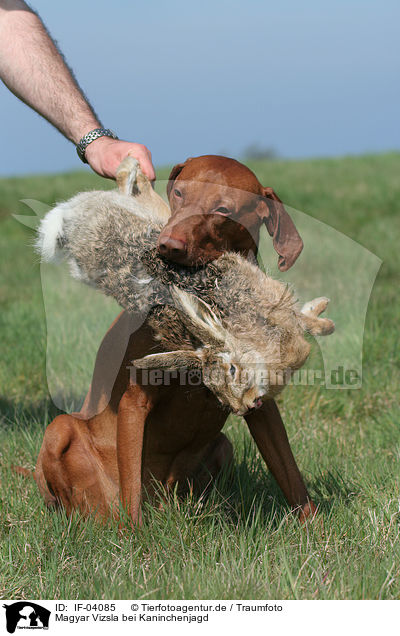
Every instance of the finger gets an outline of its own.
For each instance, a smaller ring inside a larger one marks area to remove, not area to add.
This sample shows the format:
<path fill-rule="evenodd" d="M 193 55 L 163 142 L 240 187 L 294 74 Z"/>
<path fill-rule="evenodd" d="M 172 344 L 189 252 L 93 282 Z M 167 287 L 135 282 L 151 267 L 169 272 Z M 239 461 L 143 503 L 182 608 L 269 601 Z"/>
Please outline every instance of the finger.
<path fill-rule="evenodd" d="M 150 150 L 149 152 L 147 148 L 143 147 L 143 150 L 132 150 L 127 153 L 138 160 L 142 171 L 149 179 L 150 181 L 154 181 L 156 178 L 155 171 L 152 163 Z"/>
<path fill-rule="evenodd" d="M 146 158 L 144 159 L 139 161 L 140 164 L 143 172 L 148 177 L 150 181 L 154 181 L 156 180 L 156 176 L 154 168 L 152 163 L 150 159 Z"/>

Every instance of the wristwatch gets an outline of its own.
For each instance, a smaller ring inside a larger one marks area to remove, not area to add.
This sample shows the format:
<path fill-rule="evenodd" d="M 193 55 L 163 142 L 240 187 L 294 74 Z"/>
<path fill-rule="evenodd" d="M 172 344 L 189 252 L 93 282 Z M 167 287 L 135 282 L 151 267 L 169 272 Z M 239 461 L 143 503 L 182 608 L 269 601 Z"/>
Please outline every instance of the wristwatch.
<path fill-rule="evenodd" d="M 101 128 L 96 128 L 88 133 L 82 137 L 76 147 L 77 153 L 79 157 L 84 163 L 88 163 L 85 156 L 85 152 L 88 145 L 97 139 L 104 136 L 109 137 L 113 139 L 118 139 L 118 136 L 114 132 L 109 129 Z"/>

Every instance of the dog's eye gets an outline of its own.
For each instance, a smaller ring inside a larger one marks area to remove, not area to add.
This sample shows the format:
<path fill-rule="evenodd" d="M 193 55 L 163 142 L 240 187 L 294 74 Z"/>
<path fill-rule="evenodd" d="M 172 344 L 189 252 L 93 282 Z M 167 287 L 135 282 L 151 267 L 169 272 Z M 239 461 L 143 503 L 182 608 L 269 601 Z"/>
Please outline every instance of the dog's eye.
<path fill-rule="evenodd" d="M 176 197 L 177 196 L 179 198 L 183 197 L 182 196 L 181 190 L 180 192 L 178 189 L 174 189 L 174 193 Z"/>
<path fill-rule="evenodd" d="M 236 373 L 236 369 L 235 365 L 231 364 L 230 367 L 229 372 L 230 370 L 231 377 L 234 378 Z"/>
<path fill-rule="evenodd" d="M 225 207 L 222 206 L 218 208 L 217 207 L 216 212 L 219 214 L 225 215 L 226 216 L 231 214 L 231 211 L 229 210 Z"/>

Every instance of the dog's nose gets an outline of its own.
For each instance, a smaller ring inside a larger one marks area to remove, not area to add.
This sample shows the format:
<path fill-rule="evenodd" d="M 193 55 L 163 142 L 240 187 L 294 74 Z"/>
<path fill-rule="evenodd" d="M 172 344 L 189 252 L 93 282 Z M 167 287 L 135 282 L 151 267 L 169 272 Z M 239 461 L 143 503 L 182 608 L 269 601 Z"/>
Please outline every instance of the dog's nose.
<path fill-rule="evenodd" d="M 161 255 L 166 258 L 173 260 L 179 260 L 186 256 L 187 252 L 187 246 L 185 242 L 179 239 L 169 236 L 171 237 L 162 238 L 160 239 L 158 248 Z"/>

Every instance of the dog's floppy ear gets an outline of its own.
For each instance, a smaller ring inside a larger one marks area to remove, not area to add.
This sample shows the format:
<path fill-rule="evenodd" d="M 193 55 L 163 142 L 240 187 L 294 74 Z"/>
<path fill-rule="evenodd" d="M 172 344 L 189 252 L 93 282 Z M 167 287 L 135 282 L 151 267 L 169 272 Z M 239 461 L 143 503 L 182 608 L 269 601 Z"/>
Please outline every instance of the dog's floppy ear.
<path fill-rule="evenodd" d="M 170 195 L 170 194 L 176 179 L 184 167 L 192 158 L 190 156 L 185 162 L 177 164 L 173 167 L 169 176 L 169 180 L 167 186 L 167 195 L 169 199 Z"/>
<path fill-rule="evenodd" d="M 278 266 L 281 271 L 286 271 L 292 266 L 300 254 L 303 248 L 303 242 L 291 218 L 285 209 L 282 202 L 271 187 L 262 187 L 263 197 L 258 205 L 257 212 L 265 224 L 269 233 L 273 240 L 273 246 L 279 256 L 278 262 Z"/>

